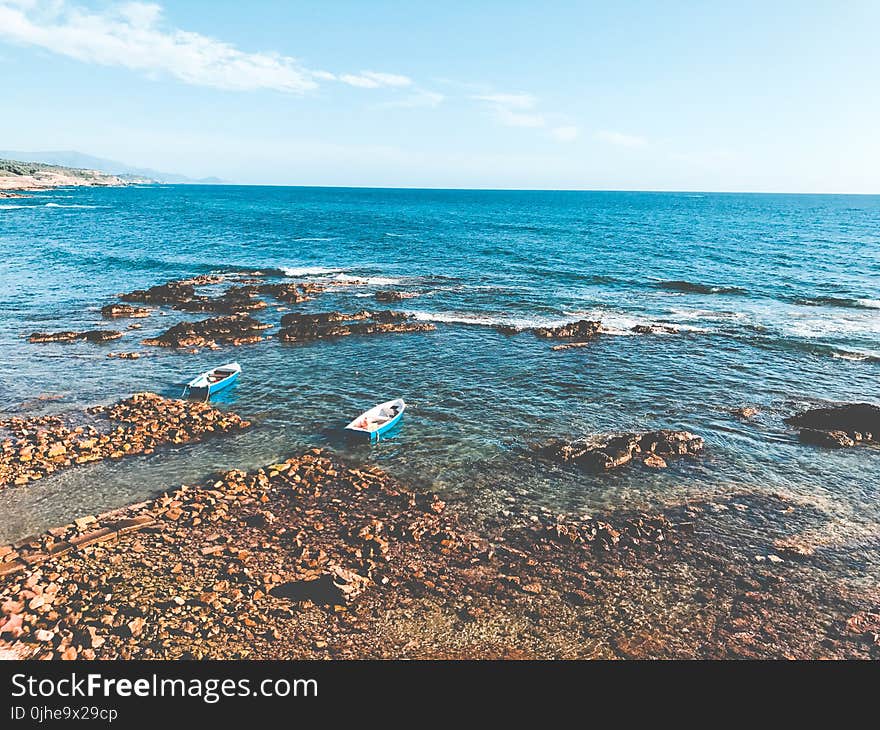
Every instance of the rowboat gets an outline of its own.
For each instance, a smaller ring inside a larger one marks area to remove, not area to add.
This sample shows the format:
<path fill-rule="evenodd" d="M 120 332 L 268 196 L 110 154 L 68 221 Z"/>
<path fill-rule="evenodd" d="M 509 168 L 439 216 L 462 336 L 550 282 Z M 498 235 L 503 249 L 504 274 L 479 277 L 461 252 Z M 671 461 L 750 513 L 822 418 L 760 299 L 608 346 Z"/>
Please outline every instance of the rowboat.
<path fill-rule="evenodd" d="M 406 405 L 402 398 L 398 398 L 373 407 L 363 413 L 346 426 L 346 431 L 359 436 L 368 437 L 371 442 L 377 440 L 396 426 L 402 418 Z"/>
<path fill-rule="evenodd" d="M 234 384 L 239 379 L 241 372 L 241 367 L 236 361 L 210 370 L 203 373 L 187 383 L 184 389 L 184 396 L 194 391 L 199 394 L 203 394 L 208 397 Z"/>

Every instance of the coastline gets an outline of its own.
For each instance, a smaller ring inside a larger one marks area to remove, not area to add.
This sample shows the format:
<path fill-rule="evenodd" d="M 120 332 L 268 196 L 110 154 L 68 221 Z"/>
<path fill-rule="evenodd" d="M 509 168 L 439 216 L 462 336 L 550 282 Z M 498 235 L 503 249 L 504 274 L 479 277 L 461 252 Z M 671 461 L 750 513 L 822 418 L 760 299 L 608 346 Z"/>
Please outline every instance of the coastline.
<path fill-rule="evenodd" d="M 90 516 L 0 549 L 0 605 L 5 618 L 0 628 L 0 650 L 9 657 L 56 659 L 216 658 L 779 658 L 879 658 L 880 594 L 825 578 L 823 557 L 783 549 L 789 521 L 808 508 L 777 497 L 747 493 L 725 500 L 685 504 L 654 515 L 618 513 L 578 519 L 514 512 L 477 524 L 459 504 L 446 504 L 435 495 L 415 492 L 375 468 L 356 468 L 317 448 L 250 473 L 235 470 L 106 515 Z M 731 524 L 753 514 L 768 523 L 759 545 L 746 547 L 728 538 Z"/>
<path fill-rule="evenodd" d="M 456 658 L 878 658 L 879 595 L 870 579 L 878 558 L 876 538 L 841 528 L 842 511 L 821 503 L 826 492 L 835 495 L 876 446 L 880 427 L 860 420 L 858 403 L 826 420 L 821 411 L 855 397 L 872 401 L 875 390 L 851 379 L 834 392 L 782 377 L 775 401 L 754 388 L 708 387 L 692 398 L 687 366 L 702 357 L 714 373 L 717 352 L 733 342 L 652 313 L 628 320 L 604 319 L 605 310 L 557 303 L 560 312 L 514 319 L 504 301 L 491 303 L 490 316 L 453 316 L 469 298 L 497 296 L 498 276 L 472 280 L 323 260 L 289 261 L 264 253 L 259 270 L 213 253 L 202 270 L 186 260 L 168 264 L 151 227 L 142 239 L 151 259 L 102 258 L 113 241 L 124 241 L 126 213 L 82 191 L 88 198 L 8 217 L 25 227 L 89 238 L 72 224 L 96 220 L 108 233 L 84 254 L 96 283 L 58 310 L 44 305 L 8 327 L 25 365 L 41 376 L 9 399 L 9 411 L 36 444 L 23 461 L 17 442 L 0 485 L 36 497 L 32 502 L 7 494 L 21 514 L 46 495 L 65 508 L 6 536 L 41 533 L 0 548 L 0 653 L 49 658 L 280 658 L 433 657 Z M 144 418 L 86 433 L 59 421 L 49 400 L 76 414 L 114 411 L 134 378 L 176 397 L 174 377 L 237 357 L 247 366 L 247 385 L 216 409 L 234 425 L 238 408 L 256 427 L 238 449 L 222 438 L 210 446 L 199 443 L 211 430 L 152 417 L 160 431 L 144 439 Z M 393 387 L 417 405 L 403 437 L 370 454 L 307 450 L 316 444 L 335 444 L 330 428 L 355 402 Z M 646 287 L 655 297 L 719 299 L 736 312 L 748 305 L 745 284 L 717 275 L 665 273 Z M 444 376 L 384 377 L 370 354 L 391 350 L 406 364 L 429 362 Z M 868 291 L 798 307 L 807 314 L 828 305 L 831 317 L 858 317 L 875 307 Z M 90 387 L 64 390 L 51 380 L 59 362 L 86 361 Z M 81 496 L 88 480 L 114 473 L 116 459 L 129 491 Z M 468 347 L 478 354 L 461 368 L 472 382 L 504 370 L 520 377 L 482 390 L 454 378 Z M 195 464 L 189 476 L 148 479 L 147 470 L 178 458 Z M 456 412 L 430 401 L 451 395 L 455 408 L 495 392 L 499 408 Z M 741 481 L 725 481 L 748 451 L 767 464 Z M 460 437 L 480 419 L 492 449 L 476 451 Z M 802 493 L 765 478 L 780 466 L 806 485 Z M 551 503 L 531 499 L 527 489 L 551 491 L 562 484 L 574 495 Z M 574 410 L 587 401 L 606 409 L 558 419 L 549 405 Z M 872 372 L 848 362 L 822 366 L 822 374 Z M 444 475 L 449 453 L 478 466 Z M 646 377 L 630 401 L 620 395 L 636 371 Z M 329 232 L 318 227 L 299 240 L 327 245 Z M 616 487 L 621 495 L 610 507 L 591 500 Z M 792 363 L 828 363 L 832 358 L 797 353 Z M 540 289 L 528 295 L 529 312 L 550 297 Z M 521 428 L 531 408 L 542 418 L 534 429 Z M 78 266 L 83 251 L 73 247 L 61 261 Z M 332 368 L 340 388 L 322 379 L 316 368 Z M 203 479 L 213 471 L 246 464 L 248 469 Z M 115 286 L 113 263 L 133 279 Z M 653 490 L 658 505 L 632 511 Z M 383 224 L 370 240 L 393 240 Z M 452 425 L 444 452 L 434 440 Z M 365 374 L 350 382 L 353 357 Z M 278 389 L 270 378 L 283 369 L 288 376 Z M 565 267 L 559 290 L 574 286 Z M 518 421 L 507 416 L 525 397 Z M 100 470 L 74 466 L 103 460 Z M 197 240 L 214 238 L 192 225 Z M 151 495 L 186 482 L 163 498 Z M 228 449 L 228 460 L 207 456 Z M 102 515 L 108 505 L 131 505 Z M 664 353 L 651 367 L 644 357 Z M 97 436 L 101 448 L 81 444 Z"/>
<path fill-rule="evenodd" d="M 8 160 L 0 160 L 0 198 L 17 198 L 28 197 L 25 193 L 42 192 L 64 187 L 124 187 L 132 184 L 136 181 L 124 179 L 118 176 L 91 170 Z"/>

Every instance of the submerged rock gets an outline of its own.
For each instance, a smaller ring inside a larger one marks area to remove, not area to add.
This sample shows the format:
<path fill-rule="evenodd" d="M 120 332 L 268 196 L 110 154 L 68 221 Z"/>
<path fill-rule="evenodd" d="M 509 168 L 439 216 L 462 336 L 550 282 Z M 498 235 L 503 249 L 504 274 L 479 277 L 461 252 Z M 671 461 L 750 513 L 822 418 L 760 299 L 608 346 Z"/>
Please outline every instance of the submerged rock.
<path fill-rule="evenodd" d="M 271 327 L 271 325 L 258 321 L 246 314 L 239 314 L 211 318 L 195 322 L 183 322 L 175 325 L 157 337 L 144 340 L 143 344 L 151 346 L 170 347 L 203 347 L 222 344 L 241 345 L 261 341 L 264 337 L 259 333 Z"/>
<path fill-rule="evenodd" d="M 540 457 L 562 463 L 572 463 L 582 468 L 593 471 L 604 471 L 616 468 L 636 459 L 653 468 L 665 468 L 670 458 L 697 455 L 704 450 L 704 442 L 701 437 L 684 430 L 660 430 L 647 432 L 637 432 L 591 437 L 573 440 L 556 439 L 537 447 L 536 452 Z"/>
<path fill-rule="evenodd" d="M 362 310 L 353 314 L 334 312 L 311 314 L 294 313 L 286 315 L 282 318 L 282 329 L 279 333 L 279 339 L 288 342 L 304 342 L 353 335 L 365 335 L 389 333 L 422 332 L 433 331 L 436 327 L 429 323 L 409 321 L 411 317 L 404 313 L 387 310 L 375 312 Z"/>
<path fill-rule="evenodd" d="M 800 430 L 800 439 L 804 442 L 831 448 L 848 448 L 860 443 L 880 443 L 880 407 L 866 402 L 811 409 L 786 419 L 786 423 Z"/>
<path fill-rule="evenodd" d="M 744 420 L 750 420 L 759 414 L 759 409 L 752 406 L 743 406 L 733 410 L 732 414 Z"/>
<path fill-rule="evenodd" d="M 29 342 L 34 343 L 61 342 L 66 343 L 85 340 L 90 342 L 101 343 L 121 338 L 123 333 L 115 330 L 92 330 L 84 332 L 66 331 L 52 333 L 38 332 L 32 333 L 29 337 Z"/>

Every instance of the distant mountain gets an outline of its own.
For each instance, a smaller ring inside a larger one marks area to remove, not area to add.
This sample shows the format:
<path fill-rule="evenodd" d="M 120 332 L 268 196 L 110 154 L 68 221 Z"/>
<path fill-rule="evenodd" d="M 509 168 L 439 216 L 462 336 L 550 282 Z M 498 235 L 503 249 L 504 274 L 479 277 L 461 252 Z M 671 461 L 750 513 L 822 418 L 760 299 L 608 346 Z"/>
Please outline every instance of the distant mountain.
<path fill-rule="evenodd" d="M 24 162 L 35 162 L 72 168 L 96 170 L 107 174 L 119 176 L 124 179 L 149 180 L 162 183 L 183 184 L 223 184 L 224 180 L 214 177 L 195 179 L 179 174 L 161 172 L 147 168 L 134 167 L 121 162 L 97 157 L 75 151 L 0 151 L 0 158 Z"/>

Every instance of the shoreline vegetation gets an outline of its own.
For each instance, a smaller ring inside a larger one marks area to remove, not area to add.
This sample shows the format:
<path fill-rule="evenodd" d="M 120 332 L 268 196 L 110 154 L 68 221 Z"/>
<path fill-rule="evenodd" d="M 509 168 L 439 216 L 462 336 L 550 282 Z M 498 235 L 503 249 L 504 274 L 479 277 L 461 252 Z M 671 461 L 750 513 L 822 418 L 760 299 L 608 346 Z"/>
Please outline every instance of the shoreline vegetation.
<path fill-rule="evenodd" d="M 51 190 L 60 187 L 119 187 L 135 184 L 153 182 L 147 179 L 122 177 L 97 171 L 31 162 L 21 162 L 12 160 L 0 159 L 0 198 L 21 198 L 28 197 L 27 193 Z"/>

